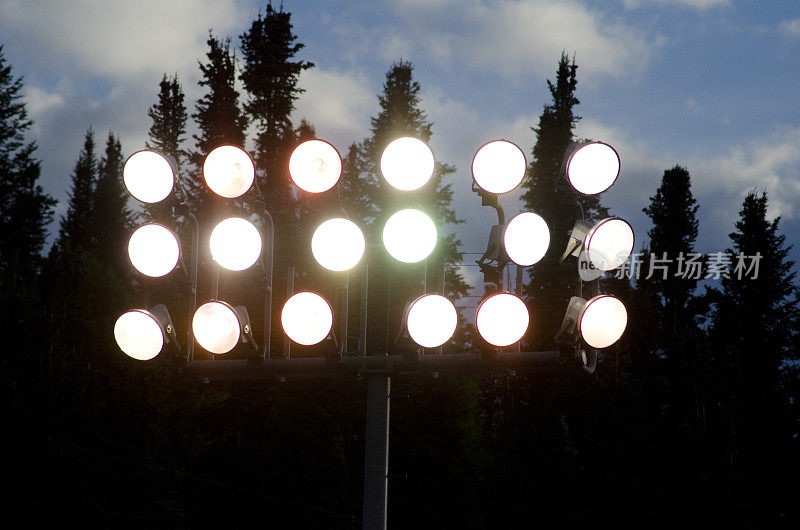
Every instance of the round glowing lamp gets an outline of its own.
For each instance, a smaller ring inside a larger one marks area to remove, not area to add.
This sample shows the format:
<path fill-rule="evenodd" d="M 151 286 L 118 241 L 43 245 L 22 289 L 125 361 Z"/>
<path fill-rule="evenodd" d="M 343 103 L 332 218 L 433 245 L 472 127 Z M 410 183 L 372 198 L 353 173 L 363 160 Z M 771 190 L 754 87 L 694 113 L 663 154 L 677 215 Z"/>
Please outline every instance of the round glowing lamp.
<path fill-rule="evenodd" d="M 403 137 L 392 141 L 383 151 L 380 162 L 381 173 L 390 185 L 401 191 L 412 191 L 423 187 L 430 179 L 434 170 L 434 156 L 427 144 L 417 138 Z"/>
<path fill-rule="evenodd" d="M 332 271 L 345 271 L 355 266 L 362 258 L 365 248 L 365 238 L 360 228 L 353 222 L 347 219 L 335 218 L 323 222 L 314 232 L 311 243 L 312 254 L 320 265 Z"/>
<path fill-rule="evenodd" d="M 388 219 L 384 227 L 382 237 L 384 245 L 390 255 L 399 261 L 407 263 L 415 263 L 423 260 L 434 250 L 438 236 L 435 224 L 429 216 L 416 209 L 405 209 L 397 212 Z"/>
<path fill-rule="evenodd" d="M 227 145 L 215 148 L 206 156 L 203 166 L 203 176 L 208 187 L 216 194 L 226 198 L 235 198 L 239 197 L 249 190 L 253 183 L 255 175 L 254 164 L 249 154 L 238 147 Z"/>
<path fill-rule="evenodd" d="M 155 152 L 147 150 L 142 150 L 132 154 L 126 161 L 123 168 L 123 180 L 126 187 L 133 197 L 144 203 L 157 203 L 166 198 L 171 192 L 174 184 L 175 174 L 172 166 L 166 158 Z"/>
<path fill-rule="evenodd" d="M 584 341 L 590 346 L 596 348 L 605 348 L 617 342 L 625 330 L 627 322 L 627 312 L 623 303 L 615 297 L 608 295 L 599 295 L 587 301 L 580 315 L 578 322 L 578 328 Z"/>
<path fill-rule="evenodd" d="M 633 250 L 634 242 L 634 235 L 632 227 L 625 220 L 618 218 L 607 218 L 600 221 L 589 230 L 584 241 L 584 245 L 587 256 L 592 265 L 603 271 L 610 271 L 622 265 L 628 258 Z"/>
<path fill-rule="evenodd" d="M 313 193 L 320 193 L 331 189 L 339 180 L 342 169 L 342 163 L 340 155 L 333 145 L 321 140 L 309 140 L 302 143 L 293 151 L 289 161 L 289 170 L 291 178 L 298 187 L 305 191 Z"/>
<path fill-rule="evenodd" d="M 196 310 L 192 322 L 192 328 L 194 336 L 200 346 L 213 354 L 223 354 L 232 350 L 240 340 L 241 332 L 241 326 L 237 315 L 232 306 L 222 301 L 211 301 L 202 305 Z"/>
<path fill-rule="evenodd" d="M 155 316 L 145 310 L 136 310 L 127 311 L 117 319 L 114 328 L 115 340 L 122 351 L 129 356 L 138 360 L 149 360 L 157 356 L 162 349 L 165 342 L 164 333 Z"/>
<path fill-rule="evenodd" d="M 333 317 L 331 307 L 323 297 L 313 292 L 301 292 L 293 295 L 285 302 L 281 315 L 281 320 L 284 331 L 290 339 L 299 344 L 306 345 L 313 345 L 319 343 L 327 337 L 332 327 Z"/>
<path fill-rule="evenodd" d="M 258 229 L 249 221 L 243 218 L 233 217 L 224 220 L 217 224 L 212 231 L 210 238 L 210 249 L 213 259 L 221 266 L 232 271 L 239 271 L 247 269 L 255 263 L 261 255 L 262 241 Z"/>
<path fill-rule="evenodd" d="M 477 185 L 486 191 L 496 194 L 506 193 L 515 189 L 523 180 L 526 169 L 526 161 L 523 151 L 515 144 L 505 140 L 496 140 L 484 144 L 476 153 L 472 162 L 472 174 Z"/>
<path fill-rule="evenodd" d="M 443 296 L 434 294 L 418 297 L 409 307 L 406 323 L 410 338 L 421 347 L 432 348 L 440 346 L 447 342 L 455 332 L 457 324 L 457 312 L 452 302 Z"/>
<path fill-rule="evenodd" d="M 610 188 L 618 177 L 620 169 L 620 159 L 615 149 L 609 145 L 602 142 L 590 142 L 583 145 L 573 152 L 569 159 L 567 166 L 567 176 L 570 183 L 576 191 L 586 195 L 592 195 L 600 193 Z"/>
<path fill-rule="evenodd" d="M 139 228 L 131 235 L 128 246 L 128 252 L 131 263 L 141 273 L 151 277 L 161 277 L 172 271 L 177 264 L 180 256 L 180 248 L 177 236 L 162 225 L 154 224 L 148 224 Z"/>
<path fill-rule="evenodd" d="M 549 247 L 550 237 L 548 225 L 541 216 L 532 212 L 522 212 L 511 219 L 504 228 L 503 242 L 506 253 L 513 262 L 522 266 L 529 266 L 535 264 L 543 258 Z"/>
<path fill-rule="evenodd" d="M 499 293 L 486 298 L 479 306 L 476 317 L 476 325 L 481 336 L 489 343 L 498 347 L 508 346 L 522 339 L 527 329 L 529 322 L 529 316 L 527 308 L 521 298 L 509 293 Z"/>

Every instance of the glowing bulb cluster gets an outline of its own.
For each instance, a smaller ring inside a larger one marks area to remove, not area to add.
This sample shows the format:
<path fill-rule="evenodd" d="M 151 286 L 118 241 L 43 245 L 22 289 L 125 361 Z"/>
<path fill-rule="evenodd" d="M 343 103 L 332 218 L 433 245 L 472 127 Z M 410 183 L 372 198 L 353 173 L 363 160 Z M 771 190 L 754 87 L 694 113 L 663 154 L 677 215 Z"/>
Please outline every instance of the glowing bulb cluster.
<path fill-rule="evenodd" d="M 234 146 L 226 145 L 215 148 L 206 156 L 203 166 L 203 176 L 206 183 L 213 192 L 222 197 L 229 198 L 238 198 L 248 191 L 254 182 L 255 172 L 254 162 L 246 151 Z"/>
<path fill-rule="evenodd" d="M 339 180 L 342 169 L 342 162 L 339 153 L 330 143 L 320 140 L 310 140 L 300 144 L 292 153 L 289 162 L 289 170 L 291 178 L 298 187 L 305 191 L 313 193 L 320 193 L 331 189 Z"/>

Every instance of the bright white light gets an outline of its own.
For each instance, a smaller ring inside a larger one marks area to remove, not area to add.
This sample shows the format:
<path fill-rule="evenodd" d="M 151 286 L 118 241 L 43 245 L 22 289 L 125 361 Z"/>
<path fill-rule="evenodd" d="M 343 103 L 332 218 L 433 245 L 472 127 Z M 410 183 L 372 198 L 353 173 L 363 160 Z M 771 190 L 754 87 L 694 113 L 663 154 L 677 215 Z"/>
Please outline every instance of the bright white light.
<path fill-rule="evenodd" d="M 389 184 L 402 191 L 412 191 L 420 188 L 428 182 L 434 172 L 434 156 L 427 144 L 415 138 L 405 137 L 392 141 L 385 149 L 382 154 L 380 164 L 382 174 Z"/>
<path fill-rule="evenodd" d="M 522 212 L 514 217 L 508 222 L 504 231 L 503 242 L 506 253 L 513 262 L 522 266 L 529 266 L 539 262 L 548 250 L 550 238 L 549 228 L 543 218 L 534 212 Z"/>
<path fill-rule="evenodd" d="M 302 345 L 312 345 L 320 342 L 327 337 L 331 329 L 333 318 L 332 311 L 327 301 L 318 294 L 310 292 L 302 292 L 295 294 L 286 301 L 281 314 L 281 320 L 284 331 L 291 340 Z"/>
<path fill-rule="evenodd" d="M 221 266 L 229 270 L 238 271 L 247 269 L 257 261 L 261 254 L 262 243 L 259 231 L 253 224 L 245 219 L 233 217 L 223 220 L 213 229 L 210 238 L 210 248 L 213 259 Z"/>
<path fill-rule="evenodd" d="M 164 335 L 158 323 L 150 313 L 142 310 L 133 310 L 123 314 L 117 319 L 114 329 L 115 340 L 122 351 L 129 356 L 138 360 L 150 360 L 159 354 L 164 344 Z"/>
<path fill-rule="evenodd" d="M 413 341 L 422 347 L 431 348 L 441 346 L 451 338 L 455 331 L 457 324 L 457 312 L 452 302 L 443 296 L 434 294 L 419 297 L 410 307 L 407 316 L 407 329 Z"/>
<path fill-rule="evenodd" d="M 289 161 L 289 171 L 292 179 L 298 187 L 308 192 L 319 193 L 329 190 L 338 182 L 342 169 L 342 162 L 338 151 L 329 143 L 319 140 L 310 140 L 300 144 L 293 152 Z"/>
<path fill-rule="evenodd" d="M 147 203 L 156 203 L 166 198 L 171 192 L 174 182 L 174 173 L 172 167 L 166 158 L 155 152 L 144 150 L 132 154 L 125 163 L 123 170 L 123 177 L 124 183 L 129 192 L 138 200 Z"/>
<path fill-rule="evenodd" d="M 311 246 L 313 255 L 320 265 L 330 270 L 337 271 L 345 271 L 355 266 L 362 258 L 365 248 L 365 238 L 359 227 L 352 221 L 341 218 L 335 218 L 323 222 L 315 231 L 312 237 Z"/>
<path fill-rule="evenodd" d="M 203 176 L 210 189 L 215 193 L 226 198 L 234 198 L 239 197 L 249 190 L 253 183 L 255 172 L 253 161 L 246 152 L 236 146 L 220 146 L 211 151 L 206 157 L 203 167 Z"/>
<path fill-rule="evenodd" d="M 241 328 L 237 315 L 227 303 L 212 301 L 204 304 L 198 308 L 193 317 L 192 326 L 193 332 L 198 344 L 208 351 L 215 354 L 223 354 L 232 350 L 239 343 Z"/>
<path fill-rule="evenodd" d="M 177 264 L 180 256 L 180 249 L 177 237 L 169 229 L 157 224 L 148 224 L 137 229 L 130 237 L 128 248 L 128 253 L 132 264 L 140 273 L 153 277 L 161 277 L 172 271 Z"/>
<path fill-rule="evenodd" d="M 634 244 L 634 234 L 630 225 L 621 218 L 607 218 L 596 224 L 588 233 L 585 239 L 586 252 L 591 263 L 597 268 L 604 271 L 610 271 L 625 263 L 632 251 Z"/>
<path fill-rule="evenodd" d="M 478 308 L 476 319 L 476 325 L 480 334 L 486 341 L 495 346 L 502 347 L 510 345 L 520 340 L 526 332 L 529 322 L 529 316 L 527 308 L 522 300 L 517 296 L 507 293 L 498 293 L 484 300 Z"/>
<path fill-rule="evenodd" d="M 567 166 L 567 176 L 574 189 L 583 194 L 590 195 L 601 193 L 613 185 L 619 173 L 620 167 L 620 160 L 616 151 L 609 145 L 599 142 L 593 142 L 585 145 L 572 154 Z"/>
<path fill-rule="evenodd" d="M 615 343 L 621 336 L 626 328 L 627 320 L 627 312 L 623 303 L 618 299 L 609 295 L 599 295 L 589 300 L 583 310 L 579 322 L 578 327 L 585 342 L 590 346 L 596 348 L 605 348 Z"/>
<path fill-rule="evenodd" d="M 491 193 L 500 194 L 510 192 L 518 186 L 524 177 L 526 169 L 526 160 L 523 152 L 516 144 L 503 140 L 496 140 L 486 144 L 477 151 L 472 161 L 472 171 L 473 177 L 478 186 Z"/>
<path fill-rule="evenodd" d="M 416 263 L 426 258 L 435 248 L 438 236 L 435 224 L 427 215 L 417 209 L 405 209 L 397 212 L 388 219 L 383 230 L 383 244 L 391 256 L 400 261 L 408 263 Z"/>

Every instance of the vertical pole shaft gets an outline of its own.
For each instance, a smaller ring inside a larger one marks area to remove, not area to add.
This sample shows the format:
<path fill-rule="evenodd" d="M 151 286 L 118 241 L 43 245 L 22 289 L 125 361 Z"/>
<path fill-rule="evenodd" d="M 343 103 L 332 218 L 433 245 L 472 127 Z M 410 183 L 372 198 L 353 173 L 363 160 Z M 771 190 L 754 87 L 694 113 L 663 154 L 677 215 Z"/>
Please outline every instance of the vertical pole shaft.
<path fill-rule="evenodd" d="M 361 266 L 360 306 L 359 319 L 359 330 L 358 351 L 358 355 L 362 356 L 366 355 L 367 343 L 367 329 L 368 307 L 368 277 L 369 271 L 367 262 L 365 258 Z"/>
<path fill-rule="evenodd" d="M 190 317 L 192 319 L 197 308 L 198 261 L 199 259 L 199 224 L 196 217 L 191 211 L 186 214 L 192 221 L 192 229 L 190 275 L 191 290 L 190 299 Z M 189 324 L 187 334 L 187 359 L 192 362 L 194 351 L 194 337 L 191 325 Z"/>
<path fill-rule="evenodd" d="M 287 278 L 287 286 L 286 299 L 288 300 L 294 293 L 294 266 L 290 266 L 288 269 Z M 291 354 L 291 342 L 288 336 L 284 336 L 283 353 L 283 358 L 290 358 Z"/>
<path fill-rule="evenodd" d="M 522 299 L 523 283 L 523 268 L 517 264 L 516 267 L 516 276 L 515 285 L 516 295 Z M 521 348 L 522 339 L 516 343 L 515 351 L 520 352 Z"/>
<path fill-rule="evenodd" d="M 340 339 L 340 350 L 339 352 L 340 356 L 344 356 L 347 352 L 348 323 L 349 313 L 349 282 L 350 274 L 348 270 L 346 273 L 345 281 L 343 287 L 341 304 Z"/>
<path fill-rule="evenodd" d="M 220 270 L 219 265 L 215 263 L 212 269 L 212 289 L 211 296 L 212 300 L 218 300 L 219 284 L 219 280 Z"/>
<path fill-rule="evenodd" d="M 387 526 L 388 463 L 390 393 L 390 378 L 388 374 L 377 373 L 368 375 L 367 386 L 366 432 L 363 511 L 362 526 L 363 530 L 385 530 Z"/>
<path fill-rule="evenodd" d="M 446 264 L 443 258 L 439 265 L 437 273 L 437 293 L 442 296 L 445 296 L 445 270 Z M 443 346 L 439 345 L 435 350 L 435 354 L 443 354 Z"/>
<path fill-rule="evenodd" d="M 270 213 L 265 210 L 265 225 L 267 241 L 266 248 L 267 254 L 264 258 L 265 288 L 264 314 L 262 347 L 261 358 L 271 358 L 271 334 L 272 300 L 273 261 L 274 253 L 274 224 Z"/>

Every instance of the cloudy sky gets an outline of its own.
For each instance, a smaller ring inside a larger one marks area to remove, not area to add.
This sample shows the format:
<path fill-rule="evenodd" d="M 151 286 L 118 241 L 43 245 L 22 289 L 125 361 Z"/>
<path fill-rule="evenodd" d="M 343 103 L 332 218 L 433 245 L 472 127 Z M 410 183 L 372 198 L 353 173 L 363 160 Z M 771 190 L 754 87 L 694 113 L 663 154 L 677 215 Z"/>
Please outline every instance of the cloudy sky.
<path fill-rule="evenodd" d="M 300 78 L 305 91 L 294 116 L 311 121 L 322 139 L 328 139 L 342 151 L 368 134 L 369 118 L 377 113 L 377 96 L 390 63 L 401 58 L 412 61 L 423 92 L 424 107 L 435 127 L 431 144 L 438 159 L 458 166 L 454 179 L 457 209 L 468 222 L 458 229 L 466 251 L 482 252 L 493 215 L 470 190 L 469 166 L 476 147 L 499 136 L 517 142 L 528 155 L 535 140 L 531 130 L 548 98 L 545 79 L 552 78 L 562 49 L 575 56 L 578 66 L 579 136 L 608 141 L 620 151 L 623 170 L 616 186 L 602 198 L 615 214 L 631 219 L 641 243 L 649 226 L 641 210 L 655 190 L 664 170 L 679 163 L 689 169 L 700 206 L 700 251 L 724 251 L 744 195 L 752 188 L 768 190 L 772 215 L 782 215 L 784 232 L 800 257 L 800 33 L 800 3 L 795 0 L 492 0 L 284 1 L 300 41 L 306 45 L 301 57 L 317 64 Z M 204 58 L 208 30 L 237 39 L 266 2 L 251 0 L 140 0 L 136 2 L 99 0 L 0 0 L 0 42 L 17 75 L 25 76 L 27 107 L 36 123 L 32 136 L 38 143 L 45 189 L 61 201 L 58 213 L 62 215 L 71 171 L 87 127 L 93 126 L 101 142 L 109 130 L 120 134 L 127 154 L 142 147 L 149 125 L 146 110 L 155 100 L 158 81 L 164 72 L 179 74 L 190 102 L 199 96 L 197 60 Z M 504 199 L 509 215 L 519 207 L 512 197 Z"/>

